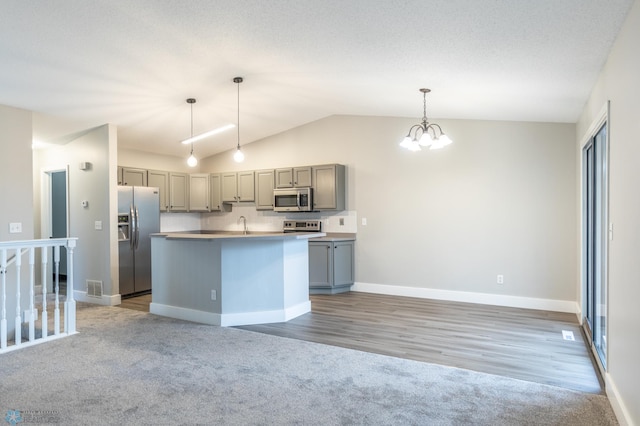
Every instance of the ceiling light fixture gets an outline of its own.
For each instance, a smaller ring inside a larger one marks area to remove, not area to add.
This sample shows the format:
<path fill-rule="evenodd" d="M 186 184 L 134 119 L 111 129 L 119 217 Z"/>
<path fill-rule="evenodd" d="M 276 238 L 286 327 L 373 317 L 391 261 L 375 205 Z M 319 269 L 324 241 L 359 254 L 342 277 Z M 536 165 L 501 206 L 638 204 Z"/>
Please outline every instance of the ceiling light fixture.
<path fill-rule="evenodd" d="M 411 127 L 407 135 L 399 145 L 411 151 L 420 151 L 422 147 L 428 147 L 431 149 L 439 149 L 452 143 L 452 140 L 446 135 L 438 124 L 430 124 L 427 119 L 426 112 L 426 94 L 430 92 L 430 89 L 423 88 L 419 89 L 423 94 L 423 115 L 422 122 Z"/>
<path fill-rule="evenodd" d="M 244 159 L 244 155 L 240 147 L 240 122 L 239 124 L 240 116 L 240 97 L 239 86 L 243 81 L 243 77 L 234 77 L 233 82 L 237 84 L 237 149 L 235 152 L 233 157 L 236 162 L 242 162 Z"/>
<path fill-rule="evenodd" d="M 191 112 L 191 138 L 189 139 L 193 139 L 193 105 L 196 101 L 197 100 L 193 98 L 189 98 L 185 101 L 189 104 L 190 104 Z M 189 167 L 194 167 L 198 164 L 196 163 L 198 162 L 196 158 L 193 154 L 193 143 L 191 143 L 191 152 L 189 158 L 187 159 L 187 163 Z"/>
<path fill-rule="evenodd" d="M 214 135 L 225 131 L 233 128 L 236 126 L 233 124 L 228 124 L 209 131 L 199 135 L 193 136 L 189 138 L 182 141 L 182 144 L 189 144 Z"/>

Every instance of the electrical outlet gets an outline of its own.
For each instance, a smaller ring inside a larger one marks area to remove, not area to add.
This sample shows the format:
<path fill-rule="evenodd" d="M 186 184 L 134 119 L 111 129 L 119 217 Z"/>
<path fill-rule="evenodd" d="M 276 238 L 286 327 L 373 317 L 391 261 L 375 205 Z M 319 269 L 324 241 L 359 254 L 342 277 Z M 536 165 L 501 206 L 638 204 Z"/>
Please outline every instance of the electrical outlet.
<path fill-rule="evenodd" d="M 211 290 L 211 300 L 214 301 L 217 299 L 217 294 L 216 290 Z"/>
<path fill-rule="evenodd" d="M 498 274 L 500 275 L 497 275 L 497 281 L 496 279 L 497 284 L 501 285 L 504 284 L 504 276 L 502 274 Z"/>
<path fill-rule="evenodd" d="M 575 341 L 575 337 L 572 331 L 564 330 L 562 330 L 563 339 L 569 341 Z"/>
<path fill-rule="evenodd" d="M 368 225 L 367 224 L 367 218 L 362 218 L 361 220 L 361 224 L 364 226 Z"/>
<path fill-rule="evenodd" d="M 340 226 L 344 226 L 344 218 L 339 218 L 339 224 Z"/>

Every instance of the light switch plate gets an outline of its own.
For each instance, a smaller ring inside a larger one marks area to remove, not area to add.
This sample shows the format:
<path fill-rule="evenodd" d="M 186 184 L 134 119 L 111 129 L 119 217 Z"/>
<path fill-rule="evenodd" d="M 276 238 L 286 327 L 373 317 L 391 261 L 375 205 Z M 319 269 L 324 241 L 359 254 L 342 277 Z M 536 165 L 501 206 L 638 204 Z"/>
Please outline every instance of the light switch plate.
<path fill-rule="evenodd" d="M 21 233 L 22 231 L 22 223 L 20 222 L 16 222 L 18 223 L 10 223 L 9 226 L 9 233 Z"/>
<path fill-rule="evenodd" d="M 95 221 L 94 226 L 96 231 L 97 230 L 102 230 L 102 221 Z"/>

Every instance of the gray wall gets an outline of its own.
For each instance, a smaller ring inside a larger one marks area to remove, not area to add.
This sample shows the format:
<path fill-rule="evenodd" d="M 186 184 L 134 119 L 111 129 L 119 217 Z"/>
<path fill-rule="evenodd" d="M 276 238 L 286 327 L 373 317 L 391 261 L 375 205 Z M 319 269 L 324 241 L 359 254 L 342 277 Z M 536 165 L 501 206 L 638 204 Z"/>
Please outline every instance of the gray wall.
<path fill-rule="evenodd" d="M 33 221 L 33 188 L 31 171 L 32 167 L 32 115 L 30 111 L 0 105 L 0 192 L 2 199 L 0 210 L 0 241 L 32 239 L 34 234 Z M 23 232 L 18 234 L 9 234 L 9 224 L 13 222 L 21 222 Z"/>
<path fill-rule="evenodd" d="M 638 224 L 640 216 L 640 170 L 639 166 L 640 150 L 639 136 L 640 132 L 640 51 L 637 44 L 640 39 L 640 2 L 636 1 L 631 10 L 579 121 L 577 127 L 577 143 L 576 156 L 580 156 L 582 139 L 607 100 L 611 101 L 609 131 L 610 140 L 609 177 L 609 220 L 613 225 L 614 235 L 609 244 L 609 284 L 608 337 L 608 372 L 606 376 L 609 394 L 617 398 L 621 404 L 619 410 L 626 412 L 627 418 L 640 425 L 640 406 L 637 402 L 640 394 L 640 370 L 637 363 L 640 358 L 640 310 L 637 305 L 640 300 L 640 228 Z"/>
<path fill-rule="evenodd" d="M 41 176 L 44 171 L 69 167 L 69 202 L 70 236 L 79 238 L 74 254 L 74 275 L 76 296 L 84 300 L 86 291 L 86 279 L 103 281 L 103 293 L 107 296 L 102 299 L 86 299 L 92 302 L 106 304 L 119 303 L 119 297 L 109 298 L 119 294 L 118 281 L 117 238 L 115 226 L 111 229 L 112 218 L 117 216 L 116 169 L 117 136 L 115 127 L 111 125 L 105 125 L 87 130 L 69 136 L 67 144 L 38 151 L 37 159 L 34 166 L 35 174 Z M 86 170 L 80 170 L 80 162 L 88 162 L 92 165 Z M 36 187 L 38 201 L 41 199 L 41 189 L 39 183 Z M 102 230 L 95 230 L 96 221 L 102 222 Z M 38 204 L 36 221 L 40 221 L 40 204 Z M 82 201 L 88 201 L 88 207 L 82 207 Z"/>
<path fill-rule="evenodd" d="M 0 204 L 0 241 L 21 240 L 27 240 L 32 239 L 34 234 L 33 219 L 34 213 L 31 169 L 32 165 L 32 115 L 30 111 L 0 105 L 0 194 L 2 200 Z M 10 266 L 7 276 L 7 299 L 6 303 L 7 325 L 7 330 L 11 339 L 14 329 L 15 297 L 8 297 L 14 295 L 16 279 L 15 268 Z M 21 268 L 21 294 L 28 295 L 29 287 L 28 255 Z M 22 232 L 9 234 L 9 223 L 22 222 Z M 27 307 L 26 300 L 23 295 L 23 309 Z"/>
<path fill-rule="evenodd" d="M 575 125 L 569 124 L 452 120 L 436 120 L 454 140 L 454 144 L 440 151 L 407 152 L 397 146 L 415 120 L 382 117 L 332 116 L 244 146 L 246 161 L 239 165 L 233 162 L 229 152 L 203 160 L 201 170 L 213 172 L 330 163 L 346 164 L 348 172 L 348 210 L 357 213 L 356 281 L 372 289 L 376 285 L 422 290 L 453 292 L 473 298 L 478 294 L 489 295 L 488 301 L 499 301 L 500 296 L 567 302 L 561 305 L 576 307 L 577 266 Z M 496 274 L 503 274 L 506 282 L 501 286 L 496 284 Z M 362 218 L 367 218 L 367 226 L 362 226 Z"/>

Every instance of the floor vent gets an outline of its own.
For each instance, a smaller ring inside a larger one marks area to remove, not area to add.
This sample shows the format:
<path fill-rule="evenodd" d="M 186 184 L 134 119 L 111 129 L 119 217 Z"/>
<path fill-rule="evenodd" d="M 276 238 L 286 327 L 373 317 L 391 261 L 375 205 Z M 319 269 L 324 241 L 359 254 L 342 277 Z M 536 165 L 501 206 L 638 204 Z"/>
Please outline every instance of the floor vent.
<path fill-rule="evenodd" d="M 103 281 L 93 280 L 86 280 L 87 290 L 87 296 L 92 297 L 96 297 L 101 298 L 103 293 L 102 282 Z"/>

